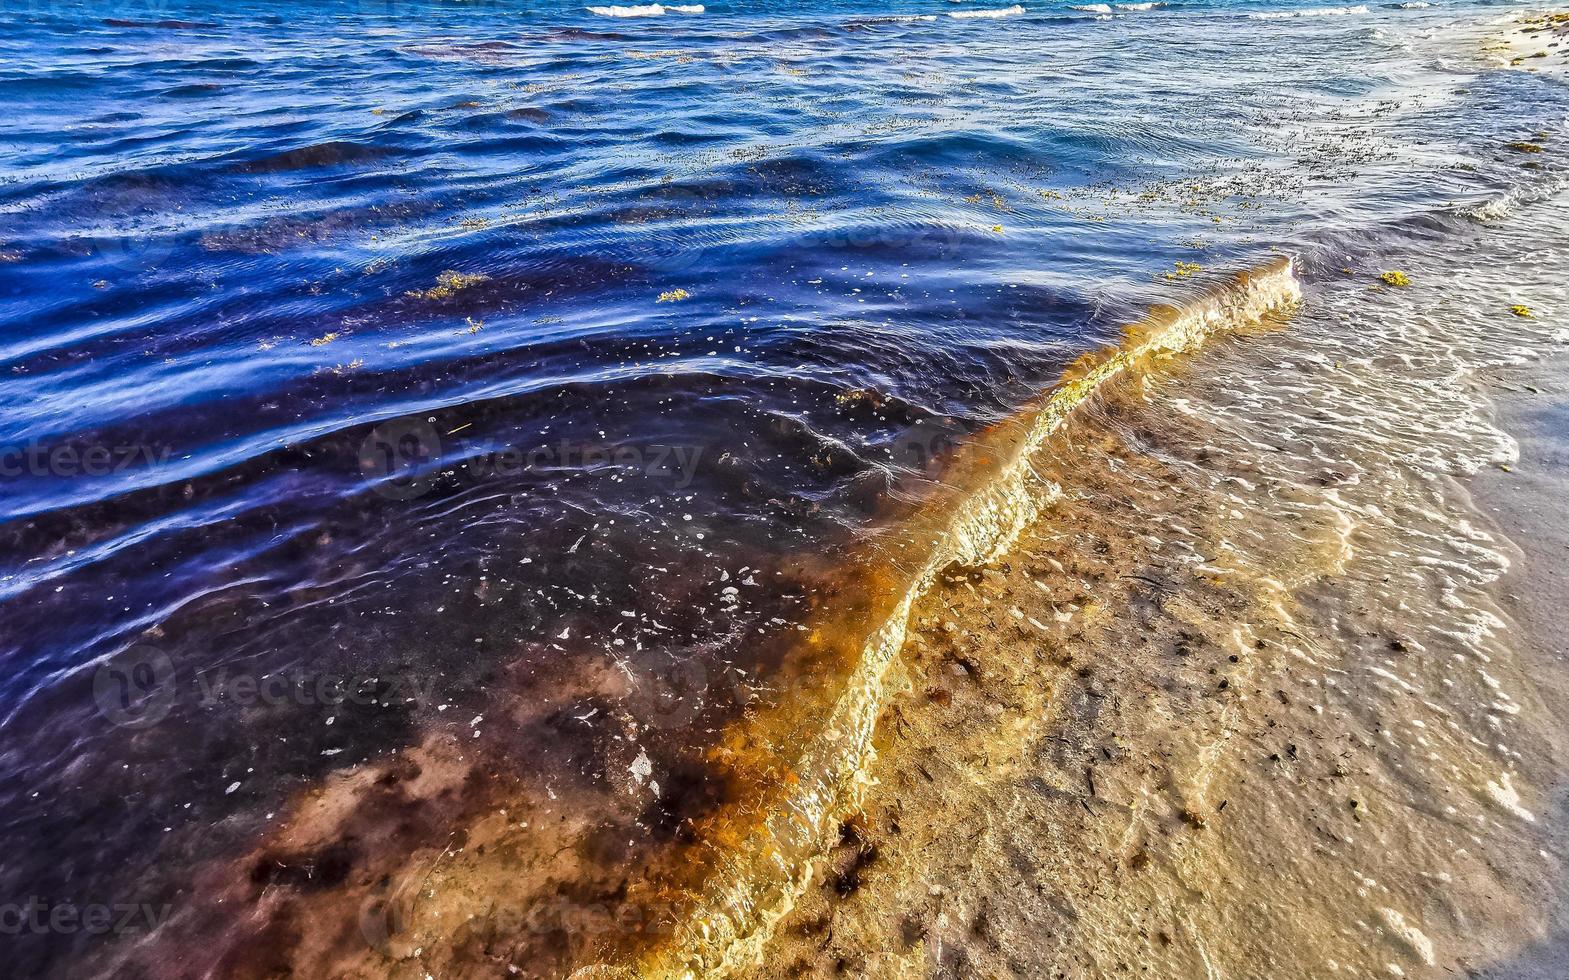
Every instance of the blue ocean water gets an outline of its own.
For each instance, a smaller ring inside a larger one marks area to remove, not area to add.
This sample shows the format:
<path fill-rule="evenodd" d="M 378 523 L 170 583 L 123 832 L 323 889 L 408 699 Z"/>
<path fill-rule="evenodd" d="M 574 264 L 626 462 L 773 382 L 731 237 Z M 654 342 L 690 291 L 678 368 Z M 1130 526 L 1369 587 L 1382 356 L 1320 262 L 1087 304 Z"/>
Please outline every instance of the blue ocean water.
<path fill-rule="evenodd" d="M 550 3 L 93 3 L 0 4 L 0 95 L 8 107 L 0 178 L 0 821 L 17 854 L 3 873 L 4 895 L 168 894 L 203 855 L 245 846 L 290 793 L 382 752 L 498 711 L 520 691 L 580 713 L 581 699 L 544 681 L 604 665 L 703 691 L 695 708 L 646 707 L 672 737 L 691 737 L 746 706 L 811 611 L 833 602 L 837 570 L 934 489 L 951 448 L 1048 389 L 1074 357 L 1116 339 L 1120 326 L 1276 252 L 1296 255 L 1306 276 L 1333 276 L 1347 258 L 1423 241 L 1439 249 L 1470 207 L 1557 181 L 1550 163 L 1527 168 L 1503 144 L 1560 130 L 1569 101 L 1552 80 L 1486 69 L 1469 34 L 1510 7 L 1461 1 L 1428 7 L 1275 2 L 1089 4 L 927 0 L 705 3 L 701 11 Z M 592 771 L 594 738 L 555 719 L 524 732 L 531 767 Z M 47 935 L 28 945 L 29 969 L 63 969 L 93 943 Z M 298 695 L 324 677 L 370 693 L 347 700 Z M 258 697 L 255 680 L 281 677 L 294 694 Z"/>

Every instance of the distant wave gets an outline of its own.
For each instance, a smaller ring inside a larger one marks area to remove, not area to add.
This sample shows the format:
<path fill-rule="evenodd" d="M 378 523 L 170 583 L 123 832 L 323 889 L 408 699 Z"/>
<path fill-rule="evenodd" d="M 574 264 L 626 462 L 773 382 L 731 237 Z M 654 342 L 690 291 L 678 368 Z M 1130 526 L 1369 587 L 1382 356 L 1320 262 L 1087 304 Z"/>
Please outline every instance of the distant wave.
<path fill-rule="evenodd" d="M 1369 13 L 1369 9 L 1365 4 L 1356 6 L 1312 8 L 1290 11 L 1273 11 L 1249 14 L 1249 19 L 1288 19 L 1302 17 L 1331 16 L 1337 16 Z"/>
<path fill-rule="evenodd" d="M 601 16 L 623 18 L 661 16 L 668 12 L 688 14 L 700 14 L 705 12 L 704 5 L 673 5 L 649 4 L 633 6 L 591 6 L 587 8 L 591 13 Z"/>
<path fill-rule="evenodd" d="M 1432 7 L 1434 4 L 1425 0 L 1407 0 L 1407 2 L 1403 2 L 1396 5 L 1401 9 L 1420 9 Z"/>
<path fill-rule="evenodd" d="M 1112 14 L 1114 10 L 1127 11 L 1145 11 L 1168 6 L 1163 0 L 1145 0 L 1145 2 L 1117 3 L 1116 4 L 1098 3 L 1071 5 L 1069 9 L 1080 12 L 1103 14 Z"/>
<path fill-rule="evenodd" d="M 948 16 L 958 19 L 996 19 L 1026 13 L 1025 9 L 1018 4 L 1008 8 L 950 12 Z"/>

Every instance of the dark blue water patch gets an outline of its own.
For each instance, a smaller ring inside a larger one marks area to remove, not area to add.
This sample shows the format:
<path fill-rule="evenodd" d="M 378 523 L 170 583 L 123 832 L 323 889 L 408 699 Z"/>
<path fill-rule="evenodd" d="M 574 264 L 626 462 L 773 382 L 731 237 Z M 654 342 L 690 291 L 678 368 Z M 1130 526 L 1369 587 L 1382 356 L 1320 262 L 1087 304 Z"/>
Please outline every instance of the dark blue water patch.
<path fill-rule="evenodd" d="M 220 26 L 215 22 L 164 20 L 151 21 L 145 20 L 130 20 L 111 18 L 106 18 L 103 22 L 105 26 L 117 28 L 133 28 L 157 30 L 190 30 L 211 29 Z"/>
<path fill-rule="evenodd" d="M 394 153 L 391 148 L 366 145 L 350 141 L 338 140 L 285 150 L 233 164 L 235 170 L 249 174 L 270 174 L 304 170 L 349 168 L 370 165 L 381 161 Z"/>

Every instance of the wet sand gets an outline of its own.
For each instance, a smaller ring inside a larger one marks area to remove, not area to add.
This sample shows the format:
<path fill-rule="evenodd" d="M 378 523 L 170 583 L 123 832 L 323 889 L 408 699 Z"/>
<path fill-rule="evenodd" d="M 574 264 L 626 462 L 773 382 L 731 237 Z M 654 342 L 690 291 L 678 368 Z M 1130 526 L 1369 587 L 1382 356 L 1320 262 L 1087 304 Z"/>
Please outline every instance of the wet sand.
<path fill-rule="evenodd" d="M 1484 43 L 1483 50 L 1513 67 L 1561 77 L 1569 73 L 1569 13 L 1558 11 L 1525 14 L 1519 15 L 1517 25 L 1510 28 L 1501 36 L 1492 36 Z"/>
<path fill-rule="evenodd" d="M 1521 458 L 1507 470 L 1495 467 L 1478 474 L 1470 483 L 1477 503 L 1515 543 L 1520 557 L 1502 590 L 1501 603 L 1543 662 L 1552 666 L 1569 662 L 1569 360 L 1562 357 L 1498 372 L 1487 388 L 1497 407 L 1500 425 L 1518 439 Z M 1515 980 L 1550 980 L 1569 975 L 1569 898 L 1561 893 L 1552 901 L 1547 936 L 1514 956 L 1477 973 L 1479 977 Z M 1555 866 L 1569 860 L 1569 788 L 1560 786 L 1553 792 L 1548 809 L 1549 853 Z M 1546 702 L 1561 720 L 1569 720 L 1569 690 L 1558 685 Z M 1544 685 L 1557 674 L 1550 671 L 1541 678 Z"/>
<path fill-rule="evenodd" d="M 1037 459 L 1064 494 L 996 565 L 951 569 L 912 614 L 918 630 L 906 648 L 907 687 L 883 715 L 867 807 L 843 825 L 837 848 L 816 863 L 813 886 L 776 932 L 753 976 L 1562 976 L 1562 875 L 1566 674 L 1561 642 L 1565 513 L 1562 409 L 1568 365 L 1562 356 L 1526 367 L 1482 367 L 1443 397 L 1401 353 L 1346 346 L 1368 364 L 1302 361 L 1294 337 L 1315 324 L 1289 322 L 1212 344 L 1194 358 L 1105 389 Z M 1323 374 L 1262 414 L 1235 392 L 1273 364 Z M 1518 464 L 1482 393 L 1507 395 L 1500 423 L 1526 435 Z M 1476 329 L 1511 336 L 1494 312 Z M 1424 316 L 1439 303 L 1422 298 L 1407 315 Z"/>

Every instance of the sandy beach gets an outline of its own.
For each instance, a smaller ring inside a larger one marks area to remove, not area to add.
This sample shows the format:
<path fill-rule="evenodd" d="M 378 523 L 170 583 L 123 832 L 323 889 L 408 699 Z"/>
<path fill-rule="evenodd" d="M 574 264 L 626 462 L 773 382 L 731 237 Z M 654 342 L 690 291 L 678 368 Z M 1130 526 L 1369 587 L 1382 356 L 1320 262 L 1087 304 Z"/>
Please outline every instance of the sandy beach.
<path fill-rule="evenodd" d="M 1556 762 L 1569 742 L 1569 674 L 1562 637 L 1568 516 L 1563 418 L 1569 395 L 1569 358 L 1483 369 L 1463 383 L 1479 397 L 1479 421 L 1519 440 L 1518 458 L 1507 452 L 1467 476 L 1389 477 L 1386 501 L 1413 490 L 1430 501 L 1382 531 L 1318 518 L 1280 537 L 1287 515 L 1256 523 L 1281 497 L 1341 499 L 1335 469 L 1291 474 L 1204 424 L 1206 399 L 1232 400 L 1204 376 L 1245 377 L 1307 325 L 1286 319 L 1275 327 L 1216 342 L 1185 362 L 1151 369 L 1172 374 L 1116 386 L 1043 454 L 1044 479 L 1062 484 L 1065 495 L 994 567 L 956 568 L 916 607 L 906 690 L 885 715 L 868 808 L 844 824 L 838 846 L 818 865 L 814 888 L 782 925 L 753 975 L 1104 975 L 1147 970 L 1163 976 L 1562 976 L 1566 789 Z M 1433 602 L 1478 613 L 1487 644 L 1484 692 L 1513 691 L 1513 773 L 1492 772 L 1471 733 L 1449 743 L 1413 700 L 1457 731 L 1479 695 L 1441 666 L 1429 629 Z M 1471 569 L 1484 556 L 1501 577 L 1472 577 L 1472 589 L 1390 593 L 1370 583 L 1446 562 L 1415 543 L 1451 532 L 1459 521 Z M 1218 465 L 1233 472 L 1229 520 L 1193 480 Z M 1240 525 L 1275 531 L 1249 548 Z M 1204 559 L 1174 562 L 1173 546 Z"/>
<path fill-rule="evenodd" d="M 1483 43 L 1483 51 L 1506 65 L 1528 71 L 1562 77 L 1569 69 L 1569 13 L 1558 11 L 1521 14 L 1501 37 L 1491 37 Z"/>

